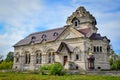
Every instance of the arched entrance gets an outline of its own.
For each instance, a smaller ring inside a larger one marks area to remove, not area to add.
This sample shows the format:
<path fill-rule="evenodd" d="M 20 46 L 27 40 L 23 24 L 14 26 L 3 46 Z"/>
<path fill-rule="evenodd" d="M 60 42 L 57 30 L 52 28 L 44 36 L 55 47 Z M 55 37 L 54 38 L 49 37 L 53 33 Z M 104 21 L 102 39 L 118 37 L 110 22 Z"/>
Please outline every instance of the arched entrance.
<path fill-rule="evenodd" d="M 65 65 L 68 60 L 68 56 L 64 56 L 64 60 L 63 65 Z"/>
<path fill-rule="evenodd" d="M 88 69 L 94 69 L 94 62 L 95 58 L 94 58 L 93 54 L 90 54 L 87 59 L 88 59 Z"/>

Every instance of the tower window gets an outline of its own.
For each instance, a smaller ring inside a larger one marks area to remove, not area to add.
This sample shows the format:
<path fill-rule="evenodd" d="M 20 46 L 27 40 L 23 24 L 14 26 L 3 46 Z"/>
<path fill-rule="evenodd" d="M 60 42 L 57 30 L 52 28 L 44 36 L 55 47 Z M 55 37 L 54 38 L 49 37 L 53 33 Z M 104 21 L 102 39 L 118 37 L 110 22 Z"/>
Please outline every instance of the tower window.
<path fill-rule="evenodd" d="M 99 47 L 97 45 L 97 52 L 99 52 Z"/>
<path fill-rule="evenodd" d="M 100 52 L 102 52 L 102 47 L 100 45 Z"/>
<path fill-rule="evenodd" d="M 94 52 L 96 52 L 96 47 L 94 45 Z"/>
<path fill-rule="evenodd" d="M 74 27 L 78 27 L 78 26 L 80 23 L 79 19 L 75 17 L 72 19 L 72 22 Z"/>
<path fill-rule="evenodd" d="M 75 26 L 79 25 L 78 24 L 76 20 L 75 22 Z"/>
<path fill-rule="evenodd" d="M 77 19 L 74 23 L 74 26 L 77 27 L 78 26 L 78 22 Z"/>
<path fill-rule="evenodd" d="M 76 54 L 76 60 L 79 60 L 79 54 Z"/>

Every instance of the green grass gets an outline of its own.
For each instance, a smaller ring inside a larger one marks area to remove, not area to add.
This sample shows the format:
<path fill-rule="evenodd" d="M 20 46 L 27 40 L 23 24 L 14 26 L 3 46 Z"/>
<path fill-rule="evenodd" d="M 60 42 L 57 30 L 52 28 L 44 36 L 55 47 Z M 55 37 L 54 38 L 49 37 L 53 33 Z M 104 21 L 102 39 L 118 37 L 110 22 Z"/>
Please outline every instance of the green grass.
<path fill-rule="evenodd" d="M 71 75 L 59 76 L 55 76 L 45 75 L 35 74 L 21 73 L 10 72 L 8 73 L 1 73 L 0 71 L 0 80 L 120 80 L 120 76 L 108 76 L 94 75 Z"/>

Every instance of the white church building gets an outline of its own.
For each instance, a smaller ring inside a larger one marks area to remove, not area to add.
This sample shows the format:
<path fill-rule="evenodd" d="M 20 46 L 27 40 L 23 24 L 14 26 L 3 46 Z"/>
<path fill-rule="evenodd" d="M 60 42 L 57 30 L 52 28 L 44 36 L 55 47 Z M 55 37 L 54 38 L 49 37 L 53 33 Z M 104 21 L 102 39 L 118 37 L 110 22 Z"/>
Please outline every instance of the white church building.
<path fill-rule="evenodd" d="M 66 25 L 62 26 L 64 27 L 48 30 L 40 32 L 36 32 L 29 35 L 15 44 L 14 47 L 14 60 L 13 69 L 20 70 L 31 70 L 38 69 L 38 67 L 44 65 L 44 64 L 48 65 L 52 63 L 59 62 L 62 64 L 65 69 L 72 70 L 79 70 L 81 69 L 87 71 L 87 70 L 102 69 L 110 69 L 109 60 L 108 56 L 110 52 L 110 40 L 105 36 L 101 36 L 100 33 L 97 33 L 98 28 L 96 27 L 97 23 L 95 17 L 87 11 L 86 10 L 84 7 L 78 7 L 75 12 L 71 13 L 73 14 L 67 18 L 66 23 Z"/>

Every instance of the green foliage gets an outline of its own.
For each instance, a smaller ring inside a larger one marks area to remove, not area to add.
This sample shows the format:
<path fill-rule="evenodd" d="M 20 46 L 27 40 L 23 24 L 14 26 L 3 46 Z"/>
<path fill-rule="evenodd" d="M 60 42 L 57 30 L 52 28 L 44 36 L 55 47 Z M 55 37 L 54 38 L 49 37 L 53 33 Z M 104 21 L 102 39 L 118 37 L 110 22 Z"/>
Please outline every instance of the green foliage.
<path fill-rule="evenodd" d="M 9 52 L 7 55 L 6 59 L 3 61 L 3 59 L 0 63 L 0 70 L 8 70 L 12 69 L 14 56 L 13 55 L 14 53 L 13 52 Z"/>
<path fill-rule="evenodd" d="M 120 70 L 120 59 L 119 59 L 115 61 L 116 62 L 112 64 L 111 67 L 112 70 Z"/>
<path fill-rule="evenodd" d="M 52 75 L 61 75 L 63 68 L 63 67 L 60 63 L 57 63 L 49 65 L 48 70 L 49 74 Z"/>
<path fill-rule="evenodd" d="M 56 75 L 64 75 L 65 73 L 65 72 L 62 65 L 59 63 L 53 63 L 55 64 L 45 65 L 39 67 L 39 71 L 43 74 Z"/>
<path fill-rule="evenodd" d="M 48 75 L 34 74 L 23 73 L 9 72 L 4 73 L 0 72 L 0 80 L 119 80 L 120 78 L 120 76 L 113 76 L 103 75 L 105 76 L 101 75 L 71 75 L 69 76 L 70 75 L 58 76 L 51 75 L 51 76 Z"/>
<path fill-rule="evenodd" d="M 114 50 L 111 50 L 111 55 L 115 54 Z"/>
<path fill-rule="evenodd" d="M 2 61 L 3 63 L 3 57 L 4 56 L 0 55 L 0 65 L 1 63 Z"/>
<path fill-rule="evenodd" d="M 7 62 L 8 62 L 12 61 L 13 63 L 14 57 L 13 55 L 15 54 L 13 52 L 9 52 L 7 55 L 6 59 L 4 60 Z"/>
<path fill-rule="evenodd" d="M 109 60 L 111 67 L 113 64 L 113 58 L 109 58 L 111 59 Z"/>
<path fill-rule="evenodd" d="M 48 71 L 48 65 L 42 65 L 44 66 L 39 66 L 39 72 L 44 75 L 45 74 L 49 73 L 45 71 Z"/>
<path fill-rule="evenodd" d="M 9 62 L 3 61 L 0 65 L 0 70 L 4 70 L 2 69 L 7 70 L 12 69 L 13 62 Z"/>
<path fill-rule="evenodd" d="M 120 59 L 119 59 L 117 60 L 116 61 L 117 69 L 120 70 Z"/>

